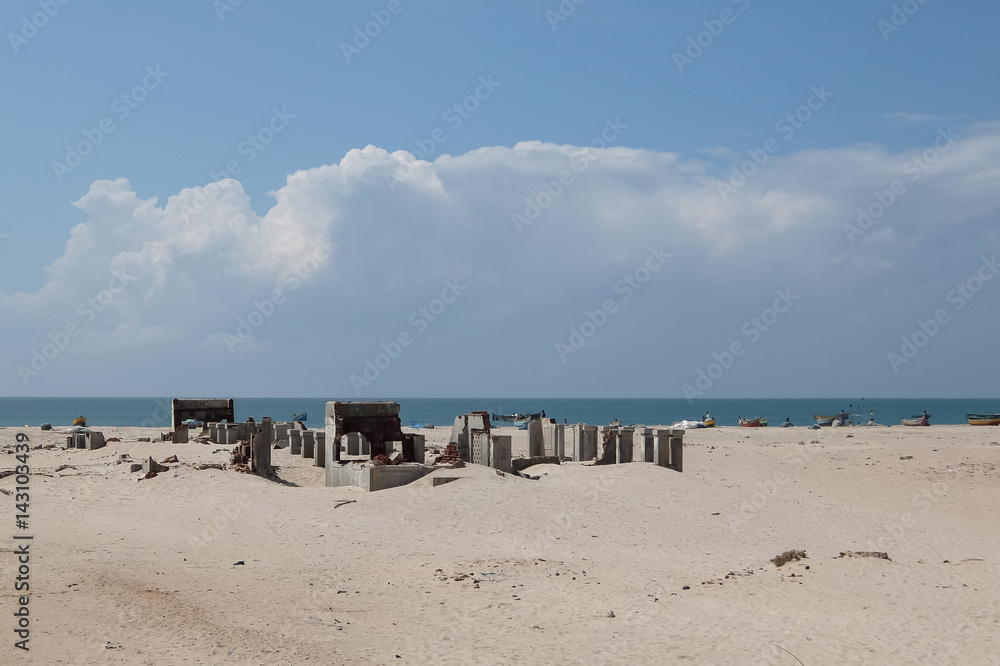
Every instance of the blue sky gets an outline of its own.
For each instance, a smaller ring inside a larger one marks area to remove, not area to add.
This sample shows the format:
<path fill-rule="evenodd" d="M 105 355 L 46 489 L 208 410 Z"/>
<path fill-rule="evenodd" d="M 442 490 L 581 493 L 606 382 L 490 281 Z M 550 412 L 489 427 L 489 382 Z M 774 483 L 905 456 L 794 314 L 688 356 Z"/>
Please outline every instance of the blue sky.
<path fill-rule="evenodd" d="M 566 396 L 575 397 L 995 396 L 1000 280 L 992 282 L 1000 209 L 997 4 L 985 2 L 666 2 L 382 2 L 342 3 L 211 0 L 158 5 L 17 0 L 0 9 L 3 104 L 0 225 L 0 395 Z"/>

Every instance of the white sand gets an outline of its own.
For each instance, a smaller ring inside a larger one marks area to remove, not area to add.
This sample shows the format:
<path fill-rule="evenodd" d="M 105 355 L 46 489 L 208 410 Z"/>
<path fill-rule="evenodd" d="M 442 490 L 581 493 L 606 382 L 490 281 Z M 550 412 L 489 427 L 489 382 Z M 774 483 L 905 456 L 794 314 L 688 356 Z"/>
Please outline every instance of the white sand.
<path fill-rule="evenodd" d="M 473 466 L 434 473 L 462 479 L 432 488 L 428 478 L 408 487 L 374 493 L 323 487 L 322 471 L 281 450 L 273 453 L 285 485 L 230 471 L 194 470 L 192 463 L 228 461 L 228 446 L 135 442 L 138 436 L 158 437 L 159 429 L 93 427 L 124 440 L 97 451 L 32 450 L 29 464 L 40 475 L 31 478 L 31 652 L 13 650 L 16 564 L 11 555 L 16 497 L 0 494 L 4 529 L 0 663 L 243 664 L 797 664 L 1000 664 L 1000 428 L 933 426 L 929 428 L 757 429 L 724 428 L 687 432 L 684 474 L 644 464 L 598 467 L 575 464 L 531 468 L 540 481 L 524 480 Z M 114 462 L 121 452 L 133 458 L 179 456 L 172 470 L 145 481 Z M 14 428 L 0 429 L 0 469 L 14 468 Z M 769 559 L 792 548 L 806 550 L 808 558 L 777 569 Z M 31 446 L 62 442 L 66 436 L 30 428 Z M 838 558 L 840 551 L 886 551 L 892 560 Z M 447 439 L 450 428 L 432 430 L 428 447 Z M 515 434 L 515 453 L 526 450 L 523 431 Z M 10 491 L 16 479 L 8 476 L 0 487 Z"/>

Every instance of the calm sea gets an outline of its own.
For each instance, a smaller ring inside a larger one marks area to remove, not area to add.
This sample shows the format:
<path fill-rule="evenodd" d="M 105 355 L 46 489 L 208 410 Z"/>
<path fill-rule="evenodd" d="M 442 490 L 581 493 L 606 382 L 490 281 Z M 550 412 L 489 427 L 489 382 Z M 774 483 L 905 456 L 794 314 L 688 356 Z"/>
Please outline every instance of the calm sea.
<path fill-rule="evenodd" d="M 528 413 L 545 411 L 546 416 L 571 423 L 582 422 L 598 425 L 606 424 L 617 418 L 626 424 L 669 424 L 682 419 L 698 419 L 708 410 L 721 426 L 735 426 L 739 417 L 767 416 L 773 426 L 789 417 L 794 425 L 810 425 L 814 414 L 835 414 L 843 410 L 862 415 L 861 420 L 867 423 L 869 411 L 874 411 L 876 423 L 898 426 L 901 418 L 919 414 L 925 409 L 932 415 L 931 424 L 957 424 L 966 422 L 965 413 L 1000 413 L 1000 399 L 724 399 L 700 400 L 690 404 L 684 399 L 599 399 L 427 398 L 379 398 L 399 402 L 403 426 L 415 422 L 449 427 L 457 415 L 476 410 L 504 413 Z M 86 416 L 89 425 L 167 427 L 170 419 L 170 398 L 0 398 L 0 426 L 37 426 L 46 422 L 58 427 L 68 425 L 79 415 Z M 288 420 L 293 413 L 307 412 L 306 426 L 323 428 L 326 402 L 338 398 L 236 398 L 235 402 L 236 420 L 243 421 L 251 415 L 258 420 L 268 415 L 275 420 Z"/>

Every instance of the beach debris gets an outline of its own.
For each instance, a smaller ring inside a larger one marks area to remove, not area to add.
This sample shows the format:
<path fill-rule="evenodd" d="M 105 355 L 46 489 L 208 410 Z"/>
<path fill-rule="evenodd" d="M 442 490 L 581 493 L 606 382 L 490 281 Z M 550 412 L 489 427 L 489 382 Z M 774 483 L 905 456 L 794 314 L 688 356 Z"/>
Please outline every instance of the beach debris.
<path fill-rule="evenodd" d="M 614 612 L 613 611 L 609 611 L 606 616 L 606 617 L 611 618 L 615 618 L 616 616 Z"/>
<path fill-rule="evenodd" d="M 178 463 L 179 461 L 176 455 L 172 455 L 162 461 L 163 464 L 172 463 Z"/>
<path fill-rule="evenodd" d="M 52 429 L 52 425 L 48 423 L 44 423 L 40 425 L 40 430 L 47 431 L 51 431 Z"/>
<path fill-rule="evenodd" d="M 909 460 L 913 458 L 913 456 L 900 456 L 899 460 Z"/>
<path fill-rule="evenodd" d="M 66 469 L 77 469 L 71 465 L 65 464 L 61 465 L 53 471 L 58 472 L 62 471 Z"/>
<path fill-rule="evenodd" d="M 461 460 L 461 458 L 456 444 L 448 444 L 445 449 L 443 454 L 439 456 L 435 459 L 433 464 L 451 464 Z"/>
<path fill-rule="evenodd" d="M 203 464 L 195 465 L 195 469 L 198 470 L 214 469 L 225 470 L 225 465 L 221 463 L 207 463 Z"/>
<path fill-rule="evenodd" d="M 682 590 L 689 590 L 690 588 L 691 587 L 686 585 L 682 587 Z"/>
<path fill-rule="evenodd" d="M 169 470 L 170 468 L 165 466 L 158 463 L 150 456 L 142 465 L 142 470 L 148 473 L 164 472 Z"/>
<path fill-rule="evenodd" d="M 245 565 L 245 562 L 242 560 L 236 562 L 231 566 Z"/>
<path fill-rule="evenodd" d="M 151 471 L 145 474 L 145 476 L 139 481 L 154 478 L 159 474 L 156 472 Z"/>
<path fill-rule="evenodd" d="M 335 504 L 334 509 L 338 508 L 341 506 L 352 503 L 356 503 L 358 501 L 356 500 L 347 500 L 343 501 L 340 501 Z"/>
<path fill-rule="evenodd" d="M 107 438 L 105 441 L 108 443 L 117 442 L 121 442 L 121 439 L 117 437 L 110 437 L 112 438 Z"/>
<path fill-rule="evenodd" d="M 803 550 L 790 550 L 778 555 L 770 560 L 775 566 L 779 568 L 785 564 L 807 558 L 807 553 Z"/>
<path fill-rule="evenodd" d="M 854 558 L 858 557 L 863 558 L 868 558 L 883 559 L 891 561 L 891 559 L 886 552 L 866 551 L 859 551 L 855 552 L 849 551 L 839 553 L 839 558 Z"/>
<path fill-rule="evenodd" d="M 139 442 L 149 442 L 151 441 L 149 437 L 141 437 L 136 440 Z"/>
<path fill-rule="evenodd" d="M 20 443 L 22 442 L 29 441 L 29 436 L 25 433 L 17 433 L 16 437 L 16 441 Z"/>

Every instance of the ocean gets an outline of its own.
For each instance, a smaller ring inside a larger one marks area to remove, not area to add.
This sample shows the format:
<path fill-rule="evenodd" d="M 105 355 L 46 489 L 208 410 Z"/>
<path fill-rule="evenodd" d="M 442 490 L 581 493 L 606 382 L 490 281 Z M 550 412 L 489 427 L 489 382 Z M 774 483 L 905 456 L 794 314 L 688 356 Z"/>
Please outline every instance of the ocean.
<path fill-rule="evenodd" d="M 813 414 L 836 414 L 842 410 L 861 415 L 860 422 L 868 422 L 868 411 L 874 411 L 876 423 L 899 426 L 901 418 L 917 415 L 926 410 L 931 413 L 931 424 L 966 424 L 966 413 L 1000 413 L 1000 399 L 714 399 L 698 400 L 690 405 L 686 399 L 618 399 L 492 398 L 377 398 L 399 402 L 403 426 L 415 423 L 450 426 L 458 415 L 476 410 L 504 413 L 531 413 L 545 411 L 546 416 L 571 423 L 582 422 L 598 425 L 606 424 L 617 418 L 625 424 L 668 424 L 685 419 L 700 419 L 707 409 L 721 426 L 736 426 L 740 417 L 768 416 L 771 425 L 777 425 L 788 416 L 796 427 L 813 423 Z M 49 423 L 56 427 L 70 425 L 75 417 L 85 415 L 88 425 L 168 427 L 170 419 L 170 398 L 0 398 L 0 427 L 34 426 Z M 306 425 L 311 428 L 324 427 L 326 401 L 345 398 L 234 398 L 237 422 L 252 416 L 257 420 L 269 415 L 275 421 L 288 420 L 293 413 L 307 412 Z"/>

